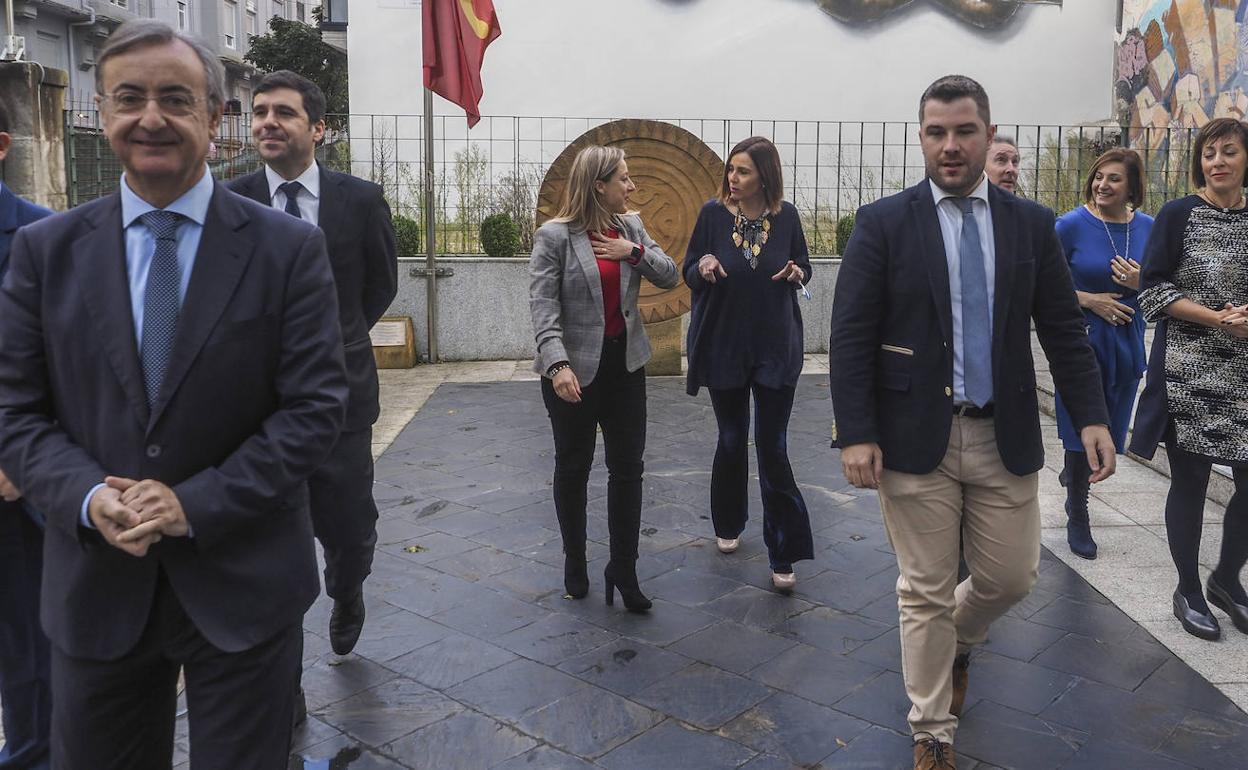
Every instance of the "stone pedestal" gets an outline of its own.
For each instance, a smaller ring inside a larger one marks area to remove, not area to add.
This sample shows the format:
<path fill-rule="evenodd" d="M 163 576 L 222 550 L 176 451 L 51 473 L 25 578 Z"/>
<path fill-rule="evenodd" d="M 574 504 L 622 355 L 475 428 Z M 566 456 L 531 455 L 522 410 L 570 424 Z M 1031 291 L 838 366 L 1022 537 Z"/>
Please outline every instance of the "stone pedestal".
<path fill-rule="evenodd" d="M 69 82 L 68 73 L 29 62 L 0 62 L 0 111 L 6 116 L 8 125 L 0 127 L 12 136 L 11 148 L 3 164 L 3 180 L 17 195 L 55 210 L 63 210 L 67 207 L 65 153 L 65 94 Z"/>
<path fill-rule="evenodd" d="M 681 315 L 667 320 L 645 324 L 647 335 L 650 341 L 653 352 L 651 360 L 646 364 L 647 376 L 682 375 L 683 324 Z"/>

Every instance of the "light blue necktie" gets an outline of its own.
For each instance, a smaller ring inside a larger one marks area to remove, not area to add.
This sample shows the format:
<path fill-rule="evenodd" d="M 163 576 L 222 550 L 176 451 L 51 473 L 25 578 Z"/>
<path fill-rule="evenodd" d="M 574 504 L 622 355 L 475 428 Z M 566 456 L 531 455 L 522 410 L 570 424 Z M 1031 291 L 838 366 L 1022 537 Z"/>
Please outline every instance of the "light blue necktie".
<path fill-rule="evenodd" d="M 140 218 L 156 239 L 156 247 L 149 269 L 144 298 L 144 311 L 142 328 L 141 357 L 145 387 L 149 408 L 155 404 L 166 372 L 175 337 L 180 306 L 180 291 L 181 277 L 177 254 L 176 230 L 183 218 L 182 214 L 161 210 L 144 213 Z"/>
<path fill-rule="evenodd" d="M 301 211 L 298 205 L 298 193 L 303 189 L 303 185 L 297 181 L 283 183 L 279 185 L 278 190 L 284 193 L 286 197 L 286 201 L 284 209 L 286 213 L 301 219 L 302 217 Z"/>
<path fill-rule="evenodd" d="M 981 407 L 992 401 L 993 390 L 992 377 L 992 335 L 985 263 L 978 225 L 973 214 L 973 198 L 954 198 L 963 215 L 960 241 L 963 369 L 965 394 L 968 400 L 975 405 Z"/>

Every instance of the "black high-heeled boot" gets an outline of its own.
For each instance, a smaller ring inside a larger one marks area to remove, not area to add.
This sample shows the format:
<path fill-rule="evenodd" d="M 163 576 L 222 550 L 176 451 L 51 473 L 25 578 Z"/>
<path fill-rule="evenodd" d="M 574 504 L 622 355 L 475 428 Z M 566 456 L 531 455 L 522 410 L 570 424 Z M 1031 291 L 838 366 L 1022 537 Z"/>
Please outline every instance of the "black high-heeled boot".
<path fill-rule="evenodd" d="M 652 603 L 640 590 L 636 574 L 635 561 L 626 562 L 610 560 L 604 571 L 606 605 L 613 606 L 615 589 L 618 588 L 626 609 L 633 612 L 643 612 L 648 610 L 652 607 Z"/>
<path fill-rule="evenodd" d="M 1068 491 L 1065 509 L 1068 518 L 1067 527 L 1068 544 L 1072 553 L 1085 559 L 1094 560 L 1097 556 L 1098 549 L 1091 532 L 1088 502 L 1091 472 L 1085 453 L 1065 451 L 1065 467 L 1058 478 Z"/>
<path fill-rule="evenodd" d="M 586 557 L 584 553 L 574 554 L 565 552 L 564 573 L 564 580 L 566 596 L 572 599 L 582 599 L 589 593 L 589 582 Z"/>

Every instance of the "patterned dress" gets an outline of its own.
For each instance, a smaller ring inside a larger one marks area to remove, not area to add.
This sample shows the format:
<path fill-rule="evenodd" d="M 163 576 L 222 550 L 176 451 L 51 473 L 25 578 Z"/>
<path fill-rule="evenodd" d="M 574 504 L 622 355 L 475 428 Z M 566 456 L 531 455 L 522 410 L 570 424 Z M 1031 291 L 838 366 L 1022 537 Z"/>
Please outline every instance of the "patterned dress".
<path fill-rule="evenodd" d="M 1248 339 L 1235 338 L 1221 330 L 1167 316 L 1164 309 L 1181 298 L 1218 311 L 1229 301 L 1239 306 L 1248 301 L 1248 210 L 1222 211 L 1194 195 L 1167 203 L 1158 214 L 1146 254 L 1139 304 L 1147 320 L 1161 322 L 1157 328 L 1146 390 L 1141 400 L 1132 450 L 1150 457 L 1158 441 L 1169 440 L 1166 416 L 1173 426 L 1173 438 L 1181 449 L 1217 462 L 1235 465 L 1248 463 Z"/>

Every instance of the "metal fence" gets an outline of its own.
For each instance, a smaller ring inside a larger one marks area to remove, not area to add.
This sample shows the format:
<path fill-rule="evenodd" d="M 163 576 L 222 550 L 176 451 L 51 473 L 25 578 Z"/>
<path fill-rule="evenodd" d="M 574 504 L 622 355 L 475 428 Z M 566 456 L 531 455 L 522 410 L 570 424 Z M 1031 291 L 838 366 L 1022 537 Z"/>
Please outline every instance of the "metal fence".
<path fill-rule="evenodd" d="M 696 135 L 723 158 L 740 139 L 759 134 L 772 138 L 784 163 L 787 196 L 801 212 L 812 254 L 838 254 L 837 225 L 862 205 L 919 182 L 925 175 L 916 122 L 673 119 L 668 121 Z M 487 116 L 470 131 L 461 116 L 435 118 L 435 209 L 438 251 L 444 254 L 481 254 L 479 232 L 482 219 L 493 213 L 507 213 L 519 224 L 524 250 L 529 249 L 538 190 L 548 167 L 569 144 L 590 129 L 608 122 L 610 118 Z M 1000 125 L 998 131 L 1016 138 L 1022 158 L 1021 193 L 1061 213 L 1080 204 L 1085 175 L 1092 160 L 1109 147 L 1130 145 L 1142 153 L 1148 174 L 1146 210 L 1154 211 L 1166 200 L 1189 192 L 1188 166 L 1194 129 L 1148 129 L 1130 136 L 1118 126 Z M 423 254 L 423 121 L 420 115 L 355 114 L 329 117 L 332 128 L 317 155 L 321 163 L 381 183 L 400 223 L 401 250 L 414 256 Z M 70 206 L 115 190 L 121 169 L 100 130 L 95 110 L 82 108 L 66 111 Z M 256 169 L 259 162 L 251 143 L 247 115 L 226 115 L 209 164 L 218 178 L 229 178 Z"/>

